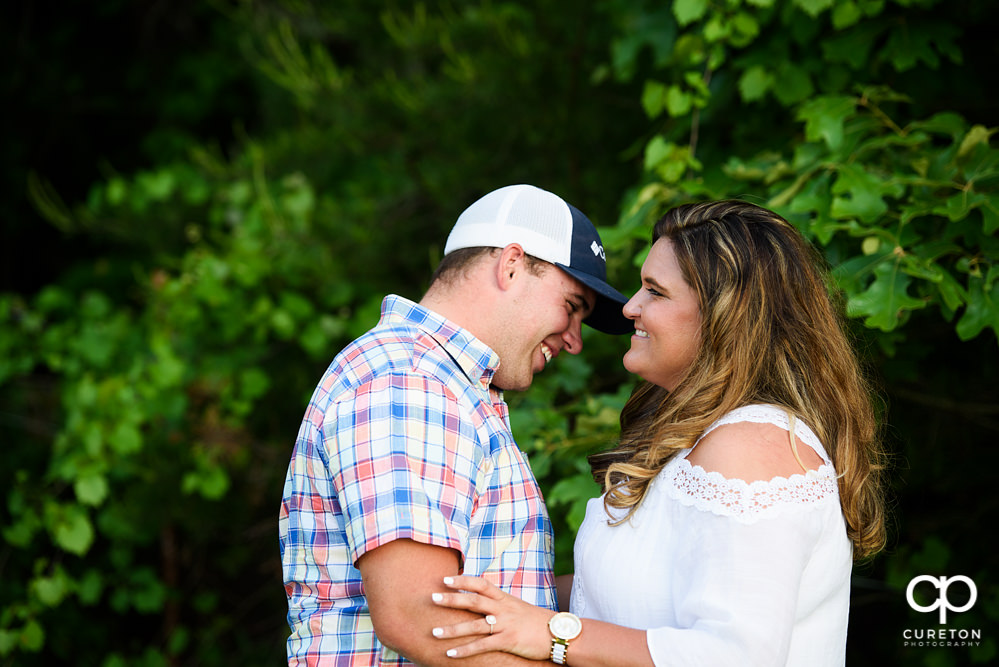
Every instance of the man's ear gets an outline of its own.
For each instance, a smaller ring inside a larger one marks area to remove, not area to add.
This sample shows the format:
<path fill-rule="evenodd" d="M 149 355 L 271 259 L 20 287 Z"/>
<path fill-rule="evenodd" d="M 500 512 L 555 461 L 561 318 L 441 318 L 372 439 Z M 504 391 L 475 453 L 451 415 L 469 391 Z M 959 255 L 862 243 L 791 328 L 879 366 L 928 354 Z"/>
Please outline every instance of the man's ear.
<path fill-rule="evenodd" d="M 504 247 L 501 252 L 495 267 L 497 283 L 501 289 L 506 290 L 511 286 L 525 269 L 525 252 L 520 244 L 513 243 Z"/>

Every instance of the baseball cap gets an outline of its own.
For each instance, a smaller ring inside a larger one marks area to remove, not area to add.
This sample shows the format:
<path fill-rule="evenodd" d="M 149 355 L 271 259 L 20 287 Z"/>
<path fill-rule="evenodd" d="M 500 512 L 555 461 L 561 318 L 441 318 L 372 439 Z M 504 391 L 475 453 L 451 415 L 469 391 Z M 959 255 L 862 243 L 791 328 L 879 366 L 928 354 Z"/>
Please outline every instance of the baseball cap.
<path fill-rule="evenodd" d="M 593 290 L 596 295 L 596 303 L 592 313 L 583 322 L 604 333 L 619 334 L 634 332 L 634 323 L 622 315 L 622 308 L 628 299 L 607 283 L 605 252 L 596 228 L 584 214 L 555 194 L 530 185 L 516 184 L 495 190 L 478 199 L 460 215 L 446 242 L 444 254 L 463 248 L 480 247 L 504 247 L 512 243 L 519 243 L 527 254 L 555 265 Z"/>

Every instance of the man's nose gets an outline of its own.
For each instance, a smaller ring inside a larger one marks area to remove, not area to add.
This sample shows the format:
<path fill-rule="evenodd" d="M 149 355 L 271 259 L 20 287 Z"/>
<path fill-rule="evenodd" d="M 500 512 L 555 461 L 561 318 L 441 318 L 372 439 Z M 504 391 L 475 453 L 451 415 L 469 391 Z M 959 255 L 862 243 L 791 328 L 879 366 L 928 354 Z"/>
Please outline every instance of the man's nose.
<path fill-rule="evenodd" d="M 582 351 L 583 345 L 581 330 L 582 325 L 582 321 L 574 318 L 568 329 L 561 336 L 565 344 L 563 349 L 571 354 L 578 354 Z"/>

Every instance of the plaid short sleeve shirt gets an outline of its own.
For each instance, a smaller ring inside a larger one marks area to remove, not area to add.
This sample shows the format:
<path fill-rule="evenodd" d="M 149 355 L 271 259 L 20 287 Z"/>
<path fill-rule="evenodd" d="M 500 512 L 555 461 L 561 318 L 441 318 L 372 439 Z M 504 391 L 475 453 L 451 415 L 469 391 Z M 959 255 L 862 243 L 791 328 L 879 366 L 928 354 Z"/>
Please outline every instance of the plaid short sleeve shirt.
<path fill-rule="evenodd" d="M 506 404 L 489 383 L 499 362 L 495 353 L 469 334 L 417 304 L 397 296 L 387 296 L 382 305 L 382 316 L 377 326 L 338 354 L 318 385 L 306 410 L 286 478 L 279 521 L 282 560 L 291 631 L 287 646 L 289 665 L 390 665 L 411 663 L 381 645 L 375 636 L 356 561 L 364 553 L 393 540 L 404 538 L 460 551 L 465 574 L 486 577 L 503 590 L 538 606 L 556 609 L 552 561 L 552 529 L 537 482 L 511 434 Z"/>

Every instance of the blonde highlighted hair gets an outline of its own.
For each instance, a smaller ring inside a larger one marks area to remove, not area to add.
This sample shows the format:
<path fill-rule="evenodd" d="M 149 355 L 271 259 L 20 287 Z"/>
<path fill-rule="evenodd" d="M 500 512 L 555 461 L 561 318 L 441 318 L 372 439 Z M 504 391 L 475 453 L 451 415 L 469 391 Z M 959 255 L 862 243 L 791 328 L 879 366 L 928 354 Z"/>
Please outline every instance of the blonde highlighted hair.
<path fill-rule="evenodd" d="M 646 381 L 635 388 L 621 415 L 621 437 L 618 447 L 589 457 L 595 479 L 606 487 L 605 504 L 632 513 L 642 501 L 651 481 L 677 452 L 692 447 L 709 425 L 731 410 L 749 404 L 774 404 L 811 426 L 827 449 L 839 477 L 840 500 L 856 560 L 876 554 L 885 544 L 884 498 L 882 484 L 884 461 L 873 403 L 874 395 L 860 370 L 858 360 L 845 334 L 839 311 L 831 297 L 824 264 L 815 249 L 783 217 L 753 204 L 733 200 L 688 204 L 671 209 L 655 225 L 651 240 L 670 239 L 684 278 L 697 294 L 702 320 L 700 352 L 672 392 Z"/>

